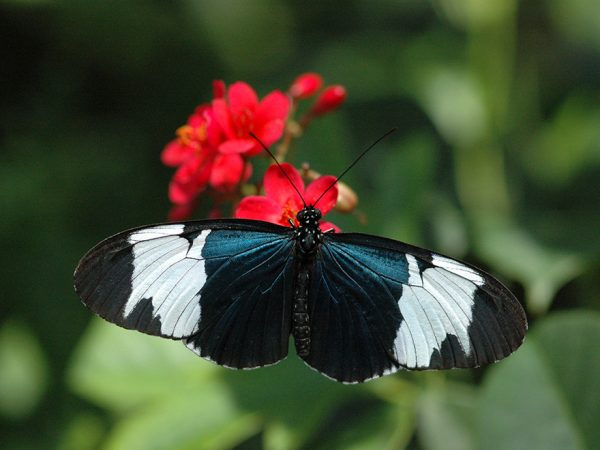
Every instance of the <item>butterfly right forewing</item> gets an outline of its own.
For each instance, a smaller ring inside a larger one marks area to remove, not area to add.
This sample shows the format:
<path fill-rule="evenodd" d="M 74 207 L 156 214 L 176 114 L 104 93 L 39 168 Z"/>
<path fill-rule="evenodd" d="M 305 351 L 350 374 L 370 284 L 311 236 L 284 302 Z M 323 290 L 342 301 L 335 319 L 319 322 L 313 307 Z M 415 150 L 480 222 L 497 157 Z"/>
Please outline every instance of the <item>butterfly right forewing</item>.
<path fill-rule="evenodd" d="M 421 370 L 475 367 L 502 359 L 517 349 L 524 339 L 527 323 L 523 308 L 509 290 L 493 277 L 465 263 L 416 247 L 388 239 L 368 235 L 339 233 L 325 235 L 309 298 L 309 312 L 311 316 L 311 350 L 305 360 L 311 367 L 336 380 L 349 383 L 363 381 L 393 372 L 401 368 Z"/>

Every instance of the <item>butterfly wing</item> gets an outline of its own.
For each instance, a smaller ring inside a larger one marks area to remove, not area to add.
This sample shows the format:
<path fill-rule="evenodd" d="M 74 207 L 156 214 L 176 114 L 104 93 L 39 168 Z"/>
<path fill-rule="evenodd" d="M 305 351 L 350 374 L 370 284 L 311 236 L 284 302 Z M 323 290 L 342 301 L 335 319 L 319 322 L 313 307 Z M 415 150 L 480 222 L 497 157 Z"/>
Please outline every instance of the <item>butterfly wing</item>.
<path fill-rule="evenodd" d="M 290 310 L 293 291 L 293 242 L 288 228 L 257 221 L 233 220 L 215 220 L 150 226 L 123 232 L 100 243 L 83 257 L 75 272 L 75 290 L 86 305 L 103 318 L 120 326 L 153 335 L 181 340 L 196 353 L 219 364 L 235 368 L 252 368 L 274 363 L 286 356 L 290 331 Z"/>
<path fill-rule="evenodd" d="M 311 349 L 305 360 L 311 367 L 338 381 L 359 382 L 391 373 L 399 369 L 439 369 L 475 367 L 502 359 L 514 351 L 523 341 L 527 323 L 523 309 L 514 296 L 495 278 L 465 263 L 417 247 L 387 239 L 364 234 L 325 234 L 320 256 L 315 265 L 309 297 L 309 311 L 311 322 Z"/>

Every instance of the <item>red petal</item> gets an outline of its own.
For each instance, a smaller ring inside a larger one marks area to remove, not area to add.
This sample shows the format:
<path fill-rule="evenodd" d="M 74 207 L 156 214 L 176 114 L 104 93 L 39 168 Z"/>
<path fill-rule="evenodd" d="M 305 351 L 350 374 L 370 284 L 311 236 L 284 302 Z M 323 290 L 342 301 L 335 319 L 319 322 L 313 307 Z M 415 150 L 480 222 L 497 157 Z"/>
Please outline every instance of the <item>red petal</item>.
<path fill-rule="evenodd" d="M 197 130 L 200 129 L 204 129 L 205 137 L 195 137 L 203 144 L 207 143 L 215 148 L 220 143 L 222 136 L 222 132 L 220 124 L 217 122 L 214 110 L 212 104 L 203 104 L 198 106 L 188 120 L 187 125 Z M 219 107 L 221 118 L 226 128 L 228 123 L 231 123 L 226 104 L 222 101 Z"/>
<path fill-rule="evenodd" d="M 194 158 L 189 160 L 178 168 L 173 176 L 173 180 L 181 184 L 187 184 L 191 182 L 196 174 L 199 170 L 201 166 L 201 158 Z"/>
<path fill-rule="evenodd" d="M 224 99 L 215 99 L 212 103 L 212 112 L 215 120 L 219 126 L 223 131 L 227 137 L 231 139 L 236 138 L 235 130 L 234 130 L 229 109 Z"/>
<path fill-rule="evenodd" d="M 168 196 L 170 201 L 175 204 L 186 204 L 192 201 L 203 188 L 194 183 L 181 183 L 173 178 L 169 185 Z"/>
<path fill-rule="evenodd" d="M 214 98 L 223 98 L 225 94 L 226 90 L 226 86 L 224 81 L 222 80 L 214 80 L 213 83 L 213 94 Z"/>
<path fill-rule="evenodd" d="M 258 220 L 262 220 L 274 223 L 280 223 L 282 215 L 282 207 L 273 200 L 262 196 L 249 196 L 242 199 L 235 211 L 234 216 L 237 218 L 244 218 Z"/>
<path fill-rule="evenodd" d="M 210 176 L 210 184 L 216 189 L 220 191 L 230 191 L 240 182 L 244 169 L 244 162 L 242 158 L 239 154 L 218 154 L 215 159 Z"/>
<path fill-rule="evenodd" d="M 258 98 L 255 91 L 246 83 L 242 82 L 236 82 L 229 87 L 228 94 L 229 106 L 233 115 L 236 116 L 247 110 L 254 111 L 258 105 Z"/>
<path fill-rule="evenodd" d="M 193 113 L 188 119 L 187 125 L 195 128 L 200 126 L 207 120 L 205 115 L 206 111 L 210 109 L 210 104 L 202 104 L 195 108 Z"/>
<path fill-rule="evenodd" d="M 341 229 L 337 226 L 334 224 L 330 222 L 320 222 L 319 225 L 321 231 L 326 232 L 333 229 L 336 233 L 342 232 L 341 231 Z"/>
<path fill-rule="evenodd" d="M 281 206 L 285 205 L 291 200 L 296 207 L 296 211 L 302 209 L 303 205 L 302 200 L 288 179 L 277 165 L 273 164 L 266 170 L 264 178 L 264 187 L 266 196 L 274 201 Z M 281 167 L 287 174 L 301 194 L 304 190 L 304 183 L 298 171 L 290 163 L 282 163 Z"/>
<path fill-rule="evenodd" d="M 205 110 L 204 115 L 206 122 L 206 140 L 209 145 L 215 148 L 220 144 L 224 137 L 223 135 L 223 131 L 216 119 L 215 114 L 212 108 Z"/>
<path fill-rule="evenodd" d="M 226 141 L 219 145 L 219 152 L 226 154 L 243 154 L 248 152 L 252 150 L 258 144 L 252 139 L 232 139 Z"/>
<path fill-rule="evenodd" d="M 320 199 L 317 205 L 314 204 L 317 200 L 336 179 L 335 177 L 328 175 L 322 176 L 310 183 L 305 192 L 305 199 L 308 205 L 318 206 L 323 215 L 324 215 L 333 209 L 337 201 L 338 193 L 337 185 L 335 185 L 324 194 Z"/>
<path fill-rule="evenodd" d="M 181 144 L 179 139 L 175 139 L 167 144 L 161 154 L 161 159 L 162 163 L 168 166 L 173 167 L 177 166 L 183 163 L 193 156 L 195 150 L 185 145 Z"/>
<path fill-rule="evenodd" d="M 276 119 L 283 120 L 287 119 L 291 105 L 290 98 L 281 92 L 276 90 L 272 92 L 262 99 L 256 110 L 254 118 L 255 124 L 260 125 Z"/>
<path fill-rule="evenodd" d="M 283 133 L 284 126 L 284 122 L 280 120 L 274 120 L 267 123 L 263 128 L 256 132 L 257 137 L 268 147 L 274 143 L 280 138 Z M 261 153 L 264 150 L 262 146 L 255 142 L 254 148 L 248 151 L 247 156 L 254 156 Z"/>
<path fill-rule="evenodd" d="M 205 188 L 210 176 L 212 165 L 211 161 L 206 160 L 199 158 L 193 158 L 180 166 L 175 173 L 169 185 L 169 198 L 172 203 L 181 204 L 187 203 L 196 197 L 199 192 Z"/>

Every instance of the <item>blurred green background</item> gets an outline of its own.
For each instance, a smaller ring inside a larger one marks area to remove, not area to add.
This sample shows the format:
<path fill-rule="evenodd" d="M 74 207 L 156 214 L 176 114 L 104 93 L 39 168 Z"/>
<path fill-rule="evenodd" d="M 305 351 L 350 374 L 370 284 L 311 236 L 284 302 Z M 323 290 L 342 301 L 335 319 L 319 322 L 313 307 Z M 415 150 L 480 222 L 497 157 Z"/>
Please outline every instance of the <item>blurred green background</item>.
<path fill-rule="evenodd" d="M 4 449 L 255 449 L 338 448 L 367 449 L 600 449 L 600 25 L 600 3 L 596 0 L 518 2 L 514 0 L 323 0 L 318 2 L 271 0 L 90 1 L 0 0 L 0 180 L 2 255 L 0 301 L 0 447 Z M 340 386 L 307 369 L 294 355 L 275 367 L 247 372 L 229 371 L 199 359 L 181 345 L 103 324 L 82 306 L 72 290 L 72 271 L 81 255 L 102 238 L 127 228 L 164 219 L 169 208 L 165 190 L 172 172 L 159 163 L 159 152 L 196 105 L 211 98 L 211 80 L 248 81 L 262 96 L 275 88 L 286 89 L 297 74 L 311 70 L 347 87 L 349 99 L 340 111 L 316 121 L 296 146 L 297 163 L 305 160 L 322 173 L 338 173 L 370 142 L 395 125 L 401 130 L 365 158 L 345 179 L 359 194 L 366 224 L 356 215 L 331 217 L 342 229 L 375 233 L 421 245 L 480 265 L 506 282 L 526 305 L 532 327 L 520 351 L 489 368 L 441 373 L 402 373 L 357 386 Z"/>

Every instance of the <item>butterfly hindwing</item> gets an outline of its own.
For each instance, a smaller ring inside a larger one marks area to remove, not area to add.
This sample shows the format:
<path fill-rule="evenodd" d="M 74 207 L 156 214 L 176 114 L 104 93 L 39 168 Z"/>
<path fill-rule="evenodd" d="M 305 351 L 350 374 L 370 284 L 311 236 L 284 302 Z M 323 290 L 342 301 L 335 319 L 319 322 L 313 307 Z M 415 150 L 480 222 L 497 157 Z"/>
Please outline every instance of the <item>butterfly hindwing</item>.
<path fill-rule="evenodd" d="M 359 260 L 343 251 L 334 244 L 327 243 L 322 246 L 320 255 L 317 259 L 313 273 L 308 305 L 311 324 L 311 345 L 309 355 L 303 359 L 312 367 L 331 378 L 345 382 L 361 381 L 395 371 L 397 364 L 394 359 L 392 344 L 395 338 L 395 332 L 400 325 L 401 319 L 396 300 L 401 291 L 400 286 L 392 284 L 371 271 L 370 264 L 364 262 L 366 251 Z"/>
<path fill-rule="evenodd" d="M 85 304 L 103 318 L 120 326 L 163 337 L 183 339 L 188 347 L 198 354 L 223 365 L 241 368 L 257 367 L 276 362 L 287 354 L 293 273 L 292 242 L 289 233 L 291 229 L 256 221 L 234 220 L 215 220 L 151 226 L 123 232 L 100 243 L 83 257 L 75 272 L 75 288 Z"/>
<path fill-rule="evenodd" d="M 311 351 L 305 359 L 308 364 L 331 378 L 345 382 L 358 382 L 390 373 L 402 368 L 413 369 L 438 369 L 475 367 L 499 360 L 514 351 L 522 342 L 526 328 L 526 319 L 522 308 L 513 295 L 496 279 L 462 262 L 396 241 L 367 235 L 327 233 L 315 268 L 309 303 L 311 318 Z"/>

